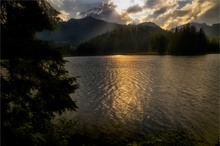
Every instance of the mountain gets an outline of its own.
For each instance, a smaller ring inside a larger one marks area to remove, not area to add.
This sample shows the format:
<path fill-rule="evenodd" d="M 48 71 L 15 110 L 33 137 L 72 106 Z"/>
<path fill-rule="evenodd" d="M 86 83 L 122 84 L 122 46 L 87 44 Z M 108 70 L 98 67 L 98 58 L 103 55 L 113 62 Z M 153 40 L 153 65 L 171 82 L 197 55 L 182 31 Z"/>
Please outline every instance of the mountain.
<path fill-rule="evenodd" d="M 67 43 L 72 44 L 78 44 L 86 40 L 88 40 L 99 35 L 108 31 L 109 32 L 115 29 L 125 26 L 125 25 L 118 24 L 104 21 L 104 20 L 97 19 L 93 17 L 89 16 L 81 19 L 73 19 L 73 18 L 66 22 L 62 22 L 58 24 L 58 28 L 57 31 L 53 32 L 45 31 L 38 33 L 37 36 L 39 39 L 46 40 L 51 40 L 51 41 Z M 144 22 L 138 25 L 143 26 L 148 26 L 153 27 L 160 28 L 159 26 L 152 22 Z"/>
<path fill-rule="evenodd" d="M 144 26 L 148 26 L 160 28 L 161 27 L 156 24 L 152 22 L 142 22 L 144 23 L 140 23 L 139 25 Z"/>
<path fill-rule="evenodd" d="M 202 55 L 208 53 L 219 53 L 219 43 L 217 42 L 209 41 L 204 33 L 200 31 L 196 31 L 194 26 L 187 25 L 174 33 L 164 30 L 159 27 L 146 26 L 142 25 L 127 25 L 117 29 L 110 32 L 104 33 L 98 36 L 80 44 L 73 53 L 72 55 L 99 55 L 132 54 L 159 54 L 164 55 L 162 54 L 179 55 Z"/>
<path fill-rule="evenodd" d="M 219 23 L 215 24 L 214 24 L 211 26 L 210 26 L 205 23 L 201 23 L 191 22 L 193 23 L 188 23 L 191 25 L 195 26 L 198 31 L 201 27 L 203 29 L 206 34 L 209 38 L 218 37 L 220 36 L 220 25 Z M 185 25 L 182 25 L 177 27 L 178 29 L 182 28 L 188 24 L 184 24 Z M 173 31 L 176 29 L 174 28 L 172 29 L 170 30 Z"/>
<path fill-rule="evenodd" d="M 66 22 L 62 22 L 58 24 L 58 29 L 54 32 L 45 31 L 37 33 L 37 38 L 43 40 L 55 41 L 57 45 L 59 45 L 61 49 L 61 53 L 65 55 L 69 55 L 73 53 L 73 52 L 80 43 L 87 41 L 95 37 L 104 33 L 114 31 L 114 30 L 126 27 L 127 29 L 127 26 L 110 22 L 107 22 L 103 20 L 97 19 L 91 16 L 90 16 L 80 19 L 73 19 L 73 18 Z M 154 23 L 152 22 L 145 22 L 134 26 L 149 27 L 153 29 L 156 28 L 160 29 L 160 27 Z"/>
<path fill-rule="evenodd" d="M 46 31 L 38 33 L 37 36 L 39 39 L 46 40 L 50 40 L 58 42 L 71 42 L 71 44 L 77 43 L 76 44 L 92 38 L 103 33 L 108 32 L 106 31 L 111 31 L 117 28 L 119 28 L 123 25 L 121 25 L 114 23 L 107 22 L 102 20 L 96 19 L 90 16 L 80 19 L 70 19 L 69 21 L 65 22 L 61 22 L 58 26 L 58 27 L 57 31 L 54 32 L 50 32 Z"/>

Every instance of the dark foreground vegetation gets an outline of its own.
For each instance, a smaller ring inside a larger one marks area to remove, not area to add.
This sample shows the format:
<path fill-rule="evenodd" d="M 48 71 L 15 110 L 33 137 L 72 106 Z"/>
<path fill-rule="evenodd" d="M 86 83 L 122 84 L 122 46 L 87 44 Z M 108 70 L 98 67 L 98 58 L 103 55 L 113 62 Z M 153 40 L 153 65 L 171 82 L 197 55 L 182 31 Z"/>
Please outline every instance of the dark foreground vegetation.
<path fill-rule="evenodd" d="M 75 52 L 71 52 L 75 55 L 99 55 L 120 54 L 135 54 L 135 53 L 139 54 L 142 52 L 157 52 L 162 55 L 166 54 L 177 55 L 200 55 L 208 53 L 219 53 L 219 38 L 213 38 L 209 40 L 203 30 L 202 28 L 198 31 L 195 29 L 197 28 L 189 24 L 181 28 L 177 29 L 173 32 L 169 32 L 155 27 L 136 25 L 129 25 L 122 28 L 117 29 L 111 32 L 108 32 L 101 35 L 83 43 L 79 45 Z"/>
<path fill-rule="evenodd" d="M 202 140 L 195 137 L 188 131 L 184 129 L 178 129 L 169 130 L 171 129 L 163 130 L 158 130 L 147 132 L 143 134 L 139 133 L 139 131 L 127 133 L 121 126 L 112 126 L 108 127 L 105 132 L 103 129 L 94 129 L 94 131 L 82 131 L 78 132 L 73 130 L 75 125 L 75 122 L 71 121 L 72 120 L 68 121 L 64 119 L 61 119 L 55 126 L 54 124 L 55 133 L 60 142 L 60 144 L 57 144 L 53 143 L 53 145 L 57 145 L 57 146 L 61 145 L 68 146 L 104 146 L 102 145 L 109 146 L 168 146 L 172 145 L 179 146 L 195 146 L 203 142 Z"/>
<path fill-rule="evenodd" d="M 138 136 L 136 135 L 135 134 L 132 138 L 122 137 L 119 136 L 116 140 L 109 137 L 102 136 L 97 138 L 93 138 L 85 136 L 79 135 L 73 135 L 69 144 L 69 145 L 88 146 L 101 146 L 105 145 L 114 146 L 168 146 L 172 145 L 187 146 L 194 146 L 198 144 L 199 142 L 194 139 L 192 135 L 190 135 L 184 131 L 180 130 L 178 131 L 160 131 L 154 132 L 150 134 L 147 134 L 141 138 L 136 139 L 134 138 Z M 70 142 L 73 141 L 72 143 Z"/>
<path fill-rule="evenodd" d="M 1 77 L 1 146 L 7 146 L 20 145 L 24 146 L 43 145 L 51 145 L 55 144 L 62 145 L 62 142 L 56 134 L 56 130 L 51 122 L 51 120 L 55 117 L 55 113 L 61 113 L 67 109 L 70 110 L 75 110 L 77 107 L 74 101 L 70 98 L 70 94 L 74 93 L 78 86 L 74 77 L 69 77 L 67 72 L 64 67 L 65 62 L 59 52 L 48 42 L 38 40 L 34 37 L 36 32 L 46 29 L 51 30 L 55 29 L 56 22 L 60 19 L 56 16 L 60 13 L 54 9 L 44 0 L 21 1 L 19 0 L 6 0 L 1 2 Z"/>

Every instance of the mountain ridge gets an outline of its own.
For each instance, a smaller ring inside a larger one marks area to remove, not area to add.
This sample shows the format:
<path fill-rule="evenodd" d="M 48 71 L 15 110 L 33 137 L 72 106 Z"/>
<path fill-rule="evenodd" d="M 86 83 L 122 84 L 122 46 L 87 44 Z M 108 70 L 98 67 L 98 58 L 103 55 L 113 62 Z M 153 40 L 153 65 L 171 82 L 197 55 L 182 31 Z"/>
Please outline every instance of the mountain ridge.
<path fill-rule="evenodd" d="M 46 40 L 50 40 L 60 42 L 69 42 L 71 41 L 75 43 L 79 43 L 92 38 L 100 34 L 104 33 L 108 31 L 111 31 L 117 28 L 121 27 L 121 25 L 114 23 L 107 22 L 99 19 L 94 18 L 90 16 L 80 19 L 74 19 L 72 18 L 66 22 L 63 22 L 59 23 L 58 28 L 56 32 L 52 32 L 44 31 L 37 34 L 37 36 L 39 39 Z"/>
<path fill-rule="evenodd" d="M 49 32 L 47 31 L 39 32 L 37 35 L 38 38 L 44 40 L 48 40 L 52 41 L 76 44 L 78 44 L 84 41 L 88 40 L 101 34 L 107 32 L 109 32 L 115 29 L 126 26 L 127 25 L 118 24 L 113 22 L 109 22 L 99 19 L 95 18 L 91 16 L 88 16 L 81 19 L 76 19 L 72 18 L 65 22 L 63 22 L 59 23 L 58 28 L 56 32 Z M 144 22 L 140 24 L 137 25 L 154 27 L 160 28 L 158 25 L 152 22 Z"/>
<path fill-rule="evenodd" d="M 118 29 L 122 29 L 123 32 L 124 33 L 128 33 L 131 38 L 137 38 L 136 33 L 136 29 L 141 34 L 139 29 L 143 29 L 143 33 L 146 33 L 146 36 L 140 37 L 138 37 L 138 40 L 142 40 L 145 39 L 145 41 L 150 41 L 143 37 L 145 37 L 150 34 L 154 33 L 156 28 L 158 32 L 162 30 L 168 34 L 169 30 L 164 30 L 159 26 L 156 24 L 152 22 L 144 22 L 136 25 L 132 24 L 128 25 L 123 25 L 98 19 L 91 16 L 89 16 L 81 19 L 76 19 L 72 18 L 66 22 L 60 22 L 58 26 L 58 28 L 56 32 L 46 32 L 48 31 L 41 32 L 37 34 L 38 39 L 53 41 L 59 45 L 64 48 L 60 51 L 64 54 L 72 54 L 69 52 L 72 52 L 76 50 L 78 46 L 82 43 L 90 40 L 99 36 L 99 39 L 102 34 L 108 33 L 113 34 L 112 31 L 121 31 Z M 190 24 L 195 26 L 198 31 L 201 27 L 202 28 L 209 39 L 219 37 L 219 30 L 220 24 L 218 23 L 210 26 L 205 23 L 201 23 L 193 22 Z M 123 37 L 127 37 L 127 35 L 122 35 L 124 36 L 118 38 L 117 42 L 122 41 L 125 39 Z M 176 27 L 179 29 L 187 25 L 187 24 Z M 141 42 L 141 43 L 149 46 L 149 42 L 147 43 Z M 175 31 L 175 28 L 174 28 L 169 31 Z M 136 39 L 132 39 L 129 41 L 133 41 Z"/>
<path fill-rule="evenodd" d="M 147 26 L 156 27 L 160 28 L 161 27 L 153 22 L 147 21 L 149 22 L 143 22 L 137 25 Z"/>
<path fill-rule="evenodd" d="M 103 33 L 112 31 L 115 29 L 126 26 L 127 25 L 118 24 L 113 22 L 109 22 L 99 19 L 95 18 L 91 16 L 88 16 L 80 19 L 76 19 L 72 18 L 65 22 L 63 22 L 59 23 L 58 27 L 56 32 L 50 32 L 46 31 L 40 32 L 37 34 L 37 38 L 44 40 L 46 40 L 58 42 L 76 44 L 74 45 L 80 44 L 80 43 L 95 37 Z M 205 23 L 191 22 L 190 24 L 195 26 L 198 31 L 201 27 L 203 29 L 206 34 L 209 38 L 218 37 L 220 36 L 219 32 L 220 26 L 220 24 L 218 23 L 210 25 L 208 25 Z M 159 28 L 162 28 L 153 22 L 144 22 L 136 25 L 145 26 L 147 26 Z M 179 29 L 183 27 L 188 24 L 185 24 L 175 27 Z M 173 28 L 169 30 L 174 32 L 175 28 L 174 28 Z"/>

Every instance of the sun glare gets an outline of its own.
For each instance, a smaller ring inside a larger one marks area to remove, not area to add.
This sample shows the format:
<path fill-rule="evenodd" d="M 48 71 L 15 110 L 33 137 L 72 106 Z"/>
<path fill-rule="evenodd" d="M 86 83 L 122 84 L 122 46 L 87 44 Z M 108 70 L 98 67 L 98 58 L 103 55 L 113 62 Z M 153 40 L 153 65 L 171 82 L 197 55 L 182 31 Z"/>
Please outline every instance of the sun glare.
<path fill-rule="evenodd" d="M 122 57 L 124 55 L 114 55 L 114 57 Z"/>

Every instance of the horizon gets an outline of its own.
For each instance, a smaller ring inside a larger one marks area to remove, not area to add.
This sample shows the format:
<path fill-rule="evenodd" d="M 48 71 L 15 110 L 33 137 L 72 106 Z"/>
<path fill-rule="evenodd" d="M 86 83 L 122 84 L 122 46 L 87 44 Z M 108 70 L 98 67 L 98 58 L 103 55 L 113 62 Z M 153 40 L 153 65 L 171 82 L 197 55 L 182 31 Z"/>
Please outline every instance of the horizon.
<path fill-rule="evenodd" d="M 205 23 L 209 26 L 213 24 L 219 23 L 219 6 L 220 2 L 217 0 L 169 0 L 165 1 L 159 0 L 129 0 L 125 1 L 119 0 L 64 0 L 47 0 L 51 5 L 61 13 L 60 16 L 62 20 L 67 21 L 72 18 L 76 19 L 80 19 L 89 16 L 109 22 L 120 24 L 139 24 L 145 22 L 152 22 L 156 24 L 162 28 L 168 30 L 175 27 L 189 23 L 193 22 L 200 23 Z"/>

